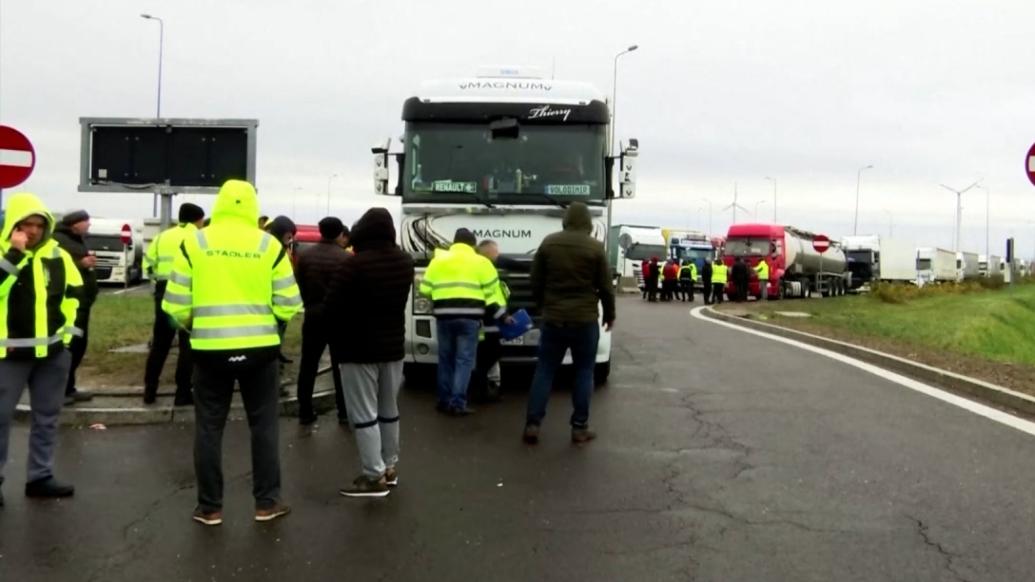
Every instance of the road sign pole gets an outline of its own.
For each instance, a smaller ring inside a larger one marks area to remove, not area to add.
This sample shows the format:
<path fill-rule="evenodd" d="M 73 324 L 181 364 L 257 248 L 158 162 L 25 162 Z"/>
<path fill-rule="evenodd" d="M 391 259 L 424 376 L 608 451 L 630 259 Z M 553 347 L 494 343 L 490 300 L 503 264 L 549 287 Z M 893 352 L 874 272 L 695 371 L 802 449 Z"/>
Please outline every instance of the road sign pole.
<path fill-rule="evenodd" d="M 176 193 L 175 191 L 168 189 L 159 189 L 158 194 L 160 197 L 160 228 L 164 230 L 172 226 L 172 207 L 173 197 Z"/>

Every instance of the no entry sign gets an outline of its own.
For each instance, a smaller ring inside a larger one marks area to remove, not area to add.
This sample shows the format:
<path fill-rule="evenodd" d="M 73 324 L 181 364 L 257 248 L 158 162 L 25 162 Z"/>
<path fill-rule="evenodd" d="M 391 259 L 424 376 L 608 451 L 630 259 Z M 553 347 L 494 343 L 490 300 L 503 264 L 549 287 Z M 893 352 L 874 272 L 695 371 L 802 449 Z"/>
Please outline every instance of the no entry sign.
<path fill-rule="evenodd" d="M 12 127 L 0 125 L 0 189 L 14 187 L 25 181 L 32 173 L 36 160 L 33 146 L 26 136 Z"/>
<path fill-rule="evenodd" d="M 831 244 L 829 238 L 825 235 L 819 234 L 814 237 L 813 242 L 813 246 L 816 251 L 821 254 L 826 252 L 830 248 Z"/>
<path fill-rule="evenodd" d="M 1026 174 L 1030 182 L 1035 186 L 1035 143 L 1028 150 L 1025 160 L 1025 166 Z"/>

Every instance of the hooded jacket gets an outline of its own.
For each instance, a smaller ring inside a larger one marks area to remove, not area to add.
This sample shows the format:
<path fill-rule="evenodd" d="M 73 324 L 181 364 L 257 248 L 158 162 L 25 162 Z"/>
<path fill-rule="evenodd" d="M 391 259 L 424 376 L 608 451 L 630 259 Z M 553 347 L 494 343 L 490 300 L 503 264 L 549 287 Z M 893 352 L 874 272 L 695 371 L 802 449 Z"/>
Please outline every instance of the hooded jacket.
<path fill-rule="evenodd" d="M 570 205 L 563 220 L 563 230 L 545 238 L 533 260 L 531 282 L 534 297 L 543 310 L 544 320 L 555 324 L 596 322 L 599 315 L 598 304 L 603 306 L 603 322 L 610 323 L 615 320 L 615 299 L 610 267 L 602 243 L 592 237 L 592 219 L 588 208 L 584 203 L 576 202 Z"/>
<path fill-rule="evenodd" d="M 398 248 L 395 241 L 396 233 L 391 215 L 384 208 L 371 208 L 353 226 L 351 239 L 356 254 L 347 257 L 333 279 L 324 310 L 328 324 L 336 331 L 330 342 L 335 361 L 343 363 L 373 363 L 398 361 L 404 358 L 406 309 L 414 279 L 414 265 L 412 257 Z"/>
<path fill-rule="evenodd" d="M 80 310 L 89 309 L 95 301 L 99 291 L 96 270 L 82 266 L 81 261 L 90 253 L 84 237 L 73 232 L 70 226 L 60 223 L 55 230 L 54 237 L 62 249 L 69 254 L 77 268 L 83 281 L 83 290 L 79 306 Z"/>
<path fill-rule="evenodd" d="M 213 208 L 211 225 L 185 238 L 175 259 L 161 308 L 191 332 L 191 346 L 195 354 L 205 353 L 221 358 L 228 354 L 238 354 L 251 350 L 260 350 L 264 356 L 275 355 L 280 344 L 277 322 L 290 320 L 302 307 L 302 301 L 284 248 L 273 236 L 257 229 L 258 203 L 254 188 L 247 182 L 231 179 L 221 187 Z"/>
<path fill-rule="evenodd" d="M 72 336 L 82 334 L 74 325 L 83 283 L 78 270 L 68 253 L 61 249 L 53 237 L 55 220 L 51 214 L 35 195 L 20 192 L 11 197 L 6 205 L 4 222 L 0 237 L 0 358 L 21 359 L 44 358 L 60 351 L 71 342 Z M 35 247 L 22 252 L 12 247 L 10 239 L 16 225 L 33 215 L 42 217 L 46 223 L 46 230 L 42 239 Z"/>

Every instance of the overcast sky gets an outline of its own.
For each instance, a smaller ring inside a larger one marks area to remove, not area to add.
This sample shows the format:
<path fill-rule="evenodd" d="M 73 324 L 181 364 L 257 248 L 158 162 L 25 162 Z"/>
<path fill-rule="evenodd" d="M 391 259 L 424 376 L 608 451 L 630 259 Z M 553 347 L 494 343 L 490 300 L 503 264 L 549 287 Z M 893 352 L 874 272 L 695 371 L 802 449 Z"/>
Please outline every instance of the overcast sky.
<path fill-rule="evenodd" d="M 734 181 L 748 218 L 758 206 L 760 219 L 772 220 L 773 186 L 766 176 L 776 177 L 778 221 L 837 236 L 851 233 L 858 168 L 873 164 L 862 176 L 860 232 L 894 233 L 897 238 L 951 248 L 956 197 L 938 186 L 941 181 L 960 189 L 981 177 L 991 190 L 993 254 L 999 254 L 1004 237 L 1015 234 L 1022 255 L 1035 253 L 1035 190 L 1024 174 L 1025 153 L 1035 139 L 1035 88 L 1030 78 L 1035 3 L 1028 0 L 875 0 L 852 3 L 807 0 L 698 2 L 509 1 L 367 2 L 224 0 L 0 0 L 0 123 L 21 128 L 35 143 L 39 165 L 22 189 L 39 193 L 57 210 L 85 205 L 100 216 L 141 216 L 151 213 L 150 195 L 78 194 L 79 116 L 154 116 L 159 24 L 138 17 L 144 11 L 166 20 L 163 116 L 259 118 L 257 180 L 266 213 L 295 213 L 302 223 L 322 217 L 330 175 L 334 212 L 351 221 L 369 205 L 395 206 L 397 201 L 372 195 L 370 145 L 401 133 L 400 106 L 423 79 L 471 75 L 484 64 L 536 64 L 562 78 L 590 81 L 609 94 L 614 54 L 632 43 L 642 47 L 619 61 L 618 136 L 640 138 L 639 198 L 616 203 L 616 222 L 708 227 L 707 197 L 713 206 L 712 231 L 723 233 L 733 217 L 720 209 L 732 202 Z M 985 190 L 964 195 L 963 248 L 985 252 Z"/>

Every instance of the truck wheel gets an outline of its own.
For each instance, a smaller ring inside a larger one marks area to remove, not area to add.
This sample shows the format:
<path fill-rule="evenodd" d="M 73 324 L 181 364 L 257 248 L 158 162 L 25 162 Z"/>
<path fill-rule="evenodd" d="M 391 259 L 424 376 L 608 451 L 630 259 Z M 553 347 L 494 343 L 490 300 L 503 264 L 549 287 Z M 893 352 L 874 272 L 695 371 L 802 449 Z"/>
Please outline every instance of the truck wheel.
<path fill-rule="evenodd" d="M 776 287 L 776 294 L 775 299 L 780 300 L 784 299 L 786 292 L 784 282 L 782 279 L 778 281 Z"/>
<path fill-rule="evenodd" d="M 607 384 L 611 369 L 611 361 L 596 364 L 594 370 L 594 384 L 597 386 L 601 386 Z"/>

